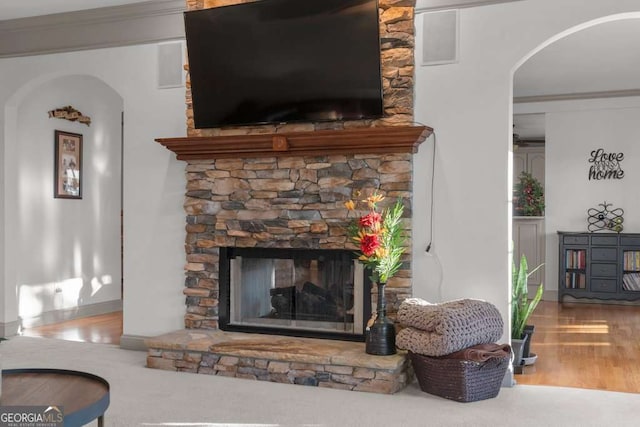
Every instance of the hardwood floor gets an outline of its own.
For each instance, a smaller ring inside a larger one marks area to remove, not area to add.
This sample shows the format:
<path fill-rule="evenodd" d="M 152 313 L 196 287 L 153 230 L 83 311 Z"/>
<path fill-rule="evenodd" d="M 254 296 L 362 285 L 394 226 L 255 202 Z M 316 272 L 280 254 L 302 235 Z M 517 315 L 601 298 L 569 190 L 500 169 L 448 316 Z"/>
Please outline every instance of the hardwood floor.
<path fill-rule="evenodd" d="M 561 304 L 544 301 L 539 304 L 529 323 L 536 325 L 530 350 L 539 357 L 534 365 L 526 367 L 523 374 L 515 375 L 516 381 L 521 384 L 561 386 L 640 393 L 640 306 L 568 303 Z M 24 330 L 23 334 L 27 336 L 37 336 L 98 343 L 119 344 L 122 333 L 122 313 L 118 312 Z"/>
<path fill-rule="evenodd" d="M 516 381 L 520 384 L 551 385 L 639 393 L 640 389 L 640 306 L 570 303 L 560 303 L 543 301 L 539 305 L 528 323 L 535 325 L 530 351 L 539 355 L 535 365 L 526 367 L 523 374 L 515 375 Z"/>
<path fill-rule="evenodd" d="M 62 322 L 55 324 L 48 325 L 26 329 L 22 330 L 22 335 L 34 337 L 43 337 L 74 341 L 119 345 L 123 329 L 122 326 L 122 312 L 115 312 L 102 315 L 94 316 Z"/>

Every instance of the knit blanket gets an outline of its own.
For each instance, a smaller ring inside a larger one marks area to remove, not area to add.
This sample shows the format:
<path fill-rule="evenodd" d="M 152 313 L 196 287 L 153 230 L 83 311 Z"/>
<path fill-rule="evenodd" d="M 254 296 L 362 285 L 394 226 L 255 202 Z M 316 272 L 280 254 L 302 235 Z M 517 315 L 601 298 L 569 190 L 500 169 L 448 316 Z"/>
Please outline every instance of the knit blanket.
<path fill-rule="evenodd" d="M 485 301 L 473 299 L 463 299 L 434 304 L 418 298 L 409 298 L 402 302 L 397 315 L 397 319 L 404 328 L 397 334 L 396 343 L 399 348 L 409 350 L 415 353 L 430 356 L 443 356 L 479 344 L 494 343 L 502 336 L 504 324 L 500 314 L 495 306 Z"/>
<path fill-rule="evenodd" d="M 507 344 L 486 343 L 488 344 L 479 344 L 441 357 L 451 359 L 468 360 L 478 362 L 485 362 L 492 358 L 504 359 L 505 358 L 510 358 L 511 354 L 511 347 Z"/>

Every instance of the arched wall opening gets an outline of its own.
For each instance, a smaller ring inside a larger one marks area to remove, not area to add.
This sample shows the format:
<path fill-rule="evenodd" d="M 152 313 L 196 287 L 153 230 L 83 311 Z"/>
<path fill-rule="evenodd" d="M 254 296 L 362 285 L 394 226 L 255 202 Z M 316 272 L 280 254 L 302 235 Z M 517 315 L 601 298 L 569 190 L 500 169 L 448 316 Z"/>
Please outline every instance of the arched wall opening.
<path fill-rule="evenodd" d="M 624 0 L 606 3 L 583 0 L 566 0 L 560 8 L 555 0 L 512 2 L 459 9 L 458 62 L 432 66 L 421 66 L 424 35 L 418 9 L 416 19 L 415 120 L 433 127 L 437 136 L 432 215 L 429 202 L 414 202 L 414 218 L 426 218 L 421 224 L 414 224 L 414 246 L 412 261 L 414 295 L 434 302 L 462 298 L 477 298 L 486 300 L 498 306 L 505 322 L 503 342 L 510 340 L 510 314 L 512 218 L 511 211 L 512 189 L 510 160 L 512 155 L 513 77 L 517 67 L 545 45 L 582 26 L 595 24 L 601 19 L 621 18 L 640 11 L 636 1 Z M 415 170 L 430 170 L 432 164 L 431 151 L 423 146 L 414 158 Z M 430 181 L 417 179 L 414 190 L 416 197 L 425 194 L 428 201 Z M 429 220 L 433 220 L 433 242 L 429 251 L 425 250 L 431 241 Z"/>
<path fill-rule="evenodd" d="M 12 164 L 4 159 L 16 156 L 4 150 L 15 151 L 16 145 L 11 143 L 16 132 L 17 106 L 22 101 L 22 95 L 53 79 L 74 75 L 93 76 L 111 87 L 122 97 L 124 105 L 123 148 L 124 184 L 122 190 L 123 220 L 123 281 L 124 285 L 122 346 L 142 348 L 144 338 L 180 328 L 183 324 L 184 310 L 182 289 L 184 285 L 184 210 L 182 205 L 184 196 L 184 163 L 175 159 L 175 155 L 153 140 L 159 137 L 180 136 L 185 134 L 184 86 L 168 88 L 158 87 L 158 47 L 155 43 L 3 59 L 0 63 L 0 73 L 6 83 L 0 86 L 0 139 L 0 162 L 12 170 L 3 169 L 0 176 L 12 177 L 16 172 Z M 5 278 L 4 283 L 17 283 L 12 244 L 18 236 L 13 228 L 17 220 L 9 205 L 18 199 L 12 186 L 2 184 L 2 189 L 9 197 L 0 197 L 0 273 Z M 6 337 L 13 335 L 17 329 L 17 299 L 15 286 L 0 287 L 0 329 L 4 328 Z M 72 105 L 86 115 L 93 116 L 92 107 L 86 108 L 74 99 Z M 83 133 L 94 130 L 95 119 L 90 127 L 79 125 L 86 142 L 89 137 Z M 41 112 L 46 123 L 65 121 L 47 118 L 48 107 Z M 53 129 L 46 139 L 53 146 Z M 66 94 L 63 102 L 51 108 L 68 105 Z"/>
<path fill-rule="evenodd" d="M 89 75 L 46 75 L 33 80 L 22 86 L 6 103 L 4 113 L 4 229 L 4 270 L 5 322 L 12 321 L 19 327 L 29 327 L 77 317 L 120 310 L 122 306 L 121 230 L 122 128 L 123 98 L 101 79 Z M 82 197 L 78 199 L 54 198 L 54 134 L 55 130 L 82 135 Z M 91 118 L 91 124 L 49 117 L 48 111 L 70 105 Z"/>
<path fill-rule="evenodd" d="M 640 178 L 631 166 L 640 161 L 640 155 L 634 144 L 640 137 L 640 133 L 635 125 L 640 119 L 640 99 L 637 95 L 637 89 L 622 91 L 618 81 L 605 82 L 610 77 L 601 77 L 602 82 L 591 82 L 599 89 L 586 98 L 547 100 L 543 97 L 539 101 L 515 105 L 511 103 L 511 112 L 543 115 L 545 131 L 545 211 L 543 245 L 545 273 L 541 279 L 545 286 L 545 299 L 558 300 L 559 278 L 558 231 L 583 232 L 587 230 L 587 211 L 606 201 L 616 203 L 615 207 L 622 207 L 629 212 L 640 210 L 640 202 L 626 196 L 635 192 L 634 183 Z M 516 72 L 538 54 L 577 33 L 593 30 L 625 21 L 634 21 L 634 25 L 640 25 L 640 11 L 605 16 L 576 25 L 545 40 L 516 62 L 512 70 L 512 89 L 518 77 Z M 596 181 L 588 179 L 588 159 L 591 151 L 600 148 L 607 152 L 624 153 L 627 167 L 625 179 Z M 634 216 L 625 217 L 624 229 L 633 232 L 640 231 L 640 221 Z M 601 60 L 601 56 L 592 47 L 589 54 Z M 615 92 L 617 96 L 607 96 L 608 92 Z M 611 63 L 609 67 L 613 69 L 618 65 Z M 510 170 L 509 178 L 514 176 Z M 513 151 L 513 139 L 510 147 Z M 508 187 L 513 188 L 512 181 Z M 636 46 L 640 48 L 640 40 Z M 596 97 L 599 92 L 602 96 Z"/>

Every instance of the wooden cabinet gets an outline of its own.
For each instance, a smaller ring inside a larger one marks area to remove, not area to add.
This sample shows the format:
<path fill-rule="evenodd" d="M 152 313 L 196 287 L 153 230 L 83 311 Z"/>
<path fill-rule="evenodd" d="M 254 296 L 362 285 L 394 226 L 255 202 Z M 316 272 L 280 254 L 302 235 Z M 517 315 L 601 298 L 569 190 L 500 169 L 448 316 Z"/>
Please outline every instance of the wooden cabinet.
<path fill-rule="evenodd" d="M 570 296 L 576 298 L 587 298 L 607 300 L 640 300 L 640 234 L 629 234 L 605 233 L 599 234 L 558 232 L 559 236 L 559 302 L 563 301 L 564 296 Z"/>
<path fill-rule="evenodd" d="M 514 146 L 513 157 L 513 173 L 514 185 L 517 183 L 521 173 L 525 171 L 529 173 L 540 182 L 544 189 L 545 186 L 545 153 L 544 146 Z"/>
<path fill-rule="evenodd" d="M 545 242 L 544 217 L 513 217 L 513 225 L 514 259 L 517 265 L 522 254 L 526 255 L 528 266 L 530 271 L 545 262 Z M 528 280 L 528 285 L 532 286 L 536 286 L 543 282 L 544 274 L 544 267 L 531 274 Z"/>
<path fill-rule="evenodd" d="M 513 216 L 513 228 L 514 258 L 517 264 L 522 254 L 526 256 L 530 272 L 539 265 L 545 263 L 545 240 L 544 217 Z M 521 172 L 528 172 L 544 186 L 545 162 L 544 144 L 537 146 L 514 146 L 513 159 L 513 179 L 514 185 L 518 182 Z M 529 286 L 536 286 L 543 282 L 544 274 L 544 266 L 530 276 L 528 282 Z"/>

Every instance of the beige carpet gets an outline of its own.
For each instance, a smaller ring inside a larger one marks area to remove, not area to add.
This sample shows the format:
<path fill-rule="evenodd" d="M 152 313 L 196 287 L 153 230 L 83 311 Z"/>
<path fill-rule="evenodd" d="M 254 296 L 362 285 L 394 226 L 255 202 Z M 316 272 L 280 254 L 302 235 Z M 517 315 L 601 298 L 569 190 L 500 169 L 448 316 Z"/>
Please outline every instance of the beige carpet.
<path fill-rule="evenodd" d="M 545 426 L 637 426 L 640 418 L 638 410 L 640 395 L 577 389 L 521 385 L 511 388 L 503 388 L 497 398 L 472 403 L 457 403 L 421 392 L 415 382 L 395 395 L 384 395 L 193 374 L 171 372 L 144 368 L 145 353 L 122 350 L 115 346 L 62 341 L 42 338 L 14 337 L 0 344 L 3 368 L 39 367 L 72 369 L 94 373 L 108 380 L 111 386 L 111 404 L 105 416 L 105 426 L 389 426 Z"/>

